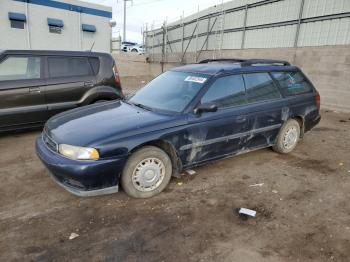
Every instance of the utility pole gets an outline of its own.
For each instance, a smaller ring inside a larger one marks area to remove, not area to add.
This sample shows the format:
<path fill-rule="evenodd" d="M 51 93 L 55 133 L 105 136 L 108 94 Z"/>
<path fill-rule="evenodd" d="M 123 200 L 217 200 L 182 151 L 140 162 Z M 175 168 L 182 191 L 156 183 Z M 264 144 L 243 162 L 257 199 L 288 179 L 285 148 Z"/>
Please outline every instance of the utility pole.
<path fill-rule="evenodd" d="M 124 15 L 123 20 L 124 18 L 123 27 L 123 41 L 126 41 L 126 5 L 127 1 L 131 1 L 131 2 L 134 0 L 123 0 L 124 4 Z"/>

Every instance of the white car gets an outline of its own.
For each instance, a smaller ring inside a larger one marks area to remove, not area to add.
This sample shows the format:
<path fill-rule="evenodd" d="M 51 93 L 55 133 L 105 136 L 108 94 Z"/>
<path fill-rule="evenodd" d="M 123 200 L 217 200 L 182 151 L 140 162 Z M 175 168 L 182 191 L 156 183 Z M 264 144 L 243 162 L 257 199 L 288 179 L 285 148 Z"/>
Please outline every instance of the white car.
<path fill-rule="evenodd" d="M 123 42 L 121 50 L 125 52 L 131 52 L 140 54 L 144 54 L 145 52 L 144 47 L 143 45 L 139 45 L 135 43 Z"/>
<path fill-rule="evenodd" d="M 140 54 L 144 54 L 145 53 L 144 46 L 142 45 L 134 45 L 136 46 L 131 46 L 129 47 L 131 52 L 136 52 Z"/>

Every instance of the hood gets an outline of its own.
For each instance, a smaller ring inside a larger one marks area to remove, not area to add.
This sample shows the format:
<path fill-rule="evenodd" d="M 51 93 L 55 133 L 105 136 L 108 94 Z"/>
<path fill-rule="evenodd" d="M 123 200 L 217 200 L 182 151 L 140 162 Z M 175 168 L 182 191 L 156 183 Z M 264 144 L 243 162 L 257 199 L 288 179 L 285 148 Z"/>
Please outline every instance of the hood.
<path fill-rule="evenodd" d="M 115 101 L 106 103 L 87 106 L 64 112 L 53 117 L 46 123 L 45 130 L 49 136 L 53 138 L 57 143 L 61 143 L 80 146 L 97 146 L 101 142 L 107 140 L 116 140 L 144 133 L 176 126 L 184 124 L 184 117 L 177 115 L 170 115 L 149 111 L 121 101 Z"/>

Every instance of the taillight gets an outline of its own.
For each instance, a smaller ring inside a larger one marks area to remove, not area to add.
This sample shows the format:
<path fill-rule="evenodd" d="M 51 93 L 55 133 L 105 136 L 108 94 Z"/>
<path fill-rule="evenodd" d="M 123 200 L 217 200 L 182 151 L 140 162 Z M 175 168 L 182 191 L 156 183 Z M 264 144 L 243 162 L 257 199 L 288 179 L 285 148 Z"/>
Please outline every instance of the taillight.
<path fill-rule="evenodd" d="M 114 74 L 114 79 L 116 84 L 120 89 L 121 94 L 123 95 L 122 89 L 121 87 L 121 83 L 119 73 L 116 65 L 115 63 L 112 69 Z"/>
<path fill-rule="evenodd" d="M 318 91 L 315 97 L 315 101 L 318 108 L 320 108 L 321 99 L 319 94 Z"/>

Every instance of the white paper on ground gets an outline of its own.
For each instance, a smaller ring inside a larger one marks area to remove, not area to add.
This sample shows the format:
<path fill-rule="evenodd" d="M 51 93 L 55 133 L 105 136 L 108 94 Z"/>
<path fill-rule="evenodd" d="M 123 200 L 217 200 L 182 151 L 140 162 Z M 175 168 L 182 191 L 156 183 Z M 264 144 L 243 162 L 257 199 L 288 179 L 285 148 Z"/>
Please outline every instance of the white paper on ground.
<path fill-rule="evenodd" d="M 250 216 L 255 217 L 256 213 L 256 211 L 249 209 L 245 208 L 241 208 L 240 207 L 239 214 L 244 214 Z"/>

